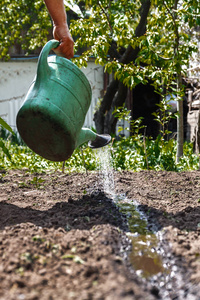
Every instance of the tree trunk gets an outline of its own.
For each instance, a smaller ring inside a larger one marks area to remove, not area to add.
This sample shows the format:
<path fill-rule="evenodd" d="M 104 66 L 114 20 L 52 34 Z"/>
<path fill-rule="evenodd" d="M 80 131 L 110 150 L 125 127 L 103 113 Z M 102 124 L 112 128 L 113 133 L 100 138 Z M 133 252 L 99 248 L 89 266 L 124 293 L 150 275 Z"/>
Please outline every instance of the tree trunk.
<path fill-rule="evenodd" d="M 177 120 L 177 145 L 176 162 L 179 162 L 180 157 L 184 156 L 183 155 L 184 132 L 183 109 L 183 100 L 181 94 L 182 88 L 182 84 L 181 69 L 178 63 L 177 66 L 176 70 L 177 82 L 177 109 L 178 113 Z M 178 1 L 180 0 L 175 0 L 174 3 L 174 11 L 172 15 L 173 20 L 174 24 L 175 42 L 174 53 L 174 57 L 175 61 L 179 62 L 181 54 L 179 52 L 179 48 L 180 38 L 177 24 L 176 23 L 177 17 L 178 19 L 177 13 Z"/>
<path fill-rule="evenodd" d="M 122 106 L 126 99 L 127 92 L 127 88 L 120 82 L 114 79 L 109 85 L 104 96 L 98 111 L 94 114 L 94 118 L 96 129 L 98 133 L 114 133 L 117 120 L 112 113 L 115 107 Z M 140 11 L 140 21 L 135 31 L 135 36 L 138 37 L 144 35 L 146 31 L 147 18 L 150 7 L 150 0 L 142 0 L 142 3 Z M 122 56 L 118 59 L 120 63 L 127 64 L 133 61 L 137 58 L 138 52 L 140 51 L 139 47 L 133 48 L 129 45 Z M 115 51 L 109 51 L 113 53 L 116 52 L 116 48 Z M 113 46 L 114 48 L 114 43 Z M 118 56 L 119 58 L 119 53 Z"/>
<path fill-rule="evenodd" d="M 118 88 L 118 80 L 113 80 L 109 85 L 100 106 L 98 111 L 95 112 L 94 117 L 95 124 L 97 132 L 101 134 L 102 133 L 104 133 L 104 120 L 106 112 L 107 112 L 110 110 L 112 103 L 112 101 L 114 97 L 117 92 Z"/>
<path fill-rule="evenodd" d="M 176 162 L 179 162 L 180 157 L 184 156 L 183 155 L 183 151 L 184 135 L 184 130 L 183 123 L 184 125 L 183 118 L 183 100 L 180 96 L 181 86 L 182 88 L 182 82 L 181 75 L 178 75 L 177 82 L 177 100 L 178 98 L 177 105 L 177 109 L 178 113 L 177 120 L 177 147 Z"/>

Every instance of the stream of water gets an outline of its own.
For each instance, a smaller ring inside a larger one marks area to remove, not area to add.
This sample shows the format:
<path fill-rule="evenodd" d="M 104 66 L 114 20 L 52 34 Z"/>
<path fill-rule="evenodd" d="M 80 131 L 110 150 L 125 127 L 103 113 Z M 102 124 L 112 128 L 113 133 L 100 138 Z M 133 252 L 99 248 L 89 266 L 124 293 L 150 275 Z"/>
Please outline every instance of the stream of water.
<path fill-rule="evenodd" d="M 139 210 L 137 200 L 129 199 L 124 195 L 117 195 L 115 191 L 114 173 L 113 170 L 110 150 L 108 146 L 96 150 L 96 158 L 99 163 L 99 174 L 101 185 L 105 194 L 107 194 L 114 202 L 118 206 L 121 213 L 125 214 L 127 219 L 129 230 L 128 235 L 132 243 L 132 248 L 129 257 L 129 259 L 137 275 L 146 280 L 148 280 L 151 284 L 159 287 L 160 291 L 162 290 L 162 299 L 172 299 L 170 296 L 174 289 L 174 282 L 176 281 L 175 287 L 179 289 L 178 293 L 181 298 L 175 298 L 178 299 L 190 299 L 185 297 L 184 280 L 177 270 L 176 262 L 170 253 L 166 253 L 166 249 L 162 248 L 163 242 L 163 231 L 155 231 L 153 232 L 148 229 L 148 222 L 146 216 Z"/>

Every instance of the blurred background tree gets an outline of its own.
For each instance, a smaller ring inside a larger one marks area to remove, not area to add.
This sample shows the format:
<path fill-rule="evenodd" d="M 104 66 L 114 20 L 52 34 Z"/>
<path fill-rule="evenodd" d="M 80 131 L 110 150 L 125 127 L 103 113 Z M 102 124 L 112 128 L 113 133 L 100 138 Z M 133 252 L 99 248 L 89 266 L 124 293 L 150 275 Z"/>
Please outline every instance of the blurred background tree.
<path fill-rule="evenodd" d="M 43 0 L 32 1 L 30 0 L 21 0 L 17 1 L 11 0 L 1 0 L 0 7 L 0 14 L 1 18 L 0 29 L 0 58 L 9 59 L 12 54 L 16 52 L 16 48 L 18 54 L 27 55 L 31 53 L 38 53 L 47 41 L 51 33 L 52 24 L 45 5 Z"/>

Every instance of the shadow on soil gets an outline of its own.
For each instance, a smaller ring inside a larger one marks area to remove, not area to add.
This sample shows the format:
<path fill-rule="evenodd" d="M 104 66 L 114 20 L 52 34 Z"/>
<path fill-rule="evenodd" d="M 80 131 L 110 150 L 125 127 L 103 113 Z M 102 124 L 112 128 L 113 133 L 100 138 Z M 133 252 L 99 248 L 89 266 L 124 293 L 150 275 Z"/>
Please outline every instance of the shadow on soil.
<path fill-rule="evenodd" d="M 153 223 L 159 231 L 162 227 L 172 226 L 181 230 L 195 231 L 199 230 L 199 224 L 200 207 L 196 207 L 194 208 L 189 206 L 183 210 L 173 214 L 174 213 L 167 213 L 166 211 L 160 210 L 150 207 L 146 205 L 139 205 L 139 210 L 140 210 L 145 213 L 150 224 Z"/>
<path fill-rule="evenodd" d="M 1 217 L 0 224 L 0 229 L 3 229 L 4 227 L 22 223 L 31 222 L 38 226 L 53 228 L 63 227 L 67 231 L 73 229 L 91 229 L 94 225 L 105 224 L 110 224 L 126 231 L 128 230 L 126 219 L 126 216 L 122 214 L 110 198 L 109 198 L 102 192 L 100 192 L 95 195 L 84 195 L 80 200 L 74 200 L 70 197 L 67 202 L 57 202 L 54 206 L 47 210 L 42 210 L 31 207 L 30 206 L 23 208 L 5 201 L 0 201 L 0 213 Z M 138 207 L 147 217 L 149 224 L 149 229 L 155 230 L 159 230 L 163 227 L 170 226 L 170 225 L 181 230 L 195 231 L 199 229 L 199 222 L 200 208 L 196 207 L 195 208 L 189 207 L 175 214 L 170 213 L 166 213 L 166 211 L 156 209 L 146 205 L 139 205 Z"/>
<path fill-rule="evenodd" d="M 22 223 L 30 222 L 38 226 L 50 228 L 57 228 L 61 227 L 68 231 L 72 229 L 89 229 L 96 225 L 103 224 L 110 224 L 126 231 L 125 218 L 119 211 L 119 210 L 113 202 L 102 193 L 101 192 L 97 195 L 93 196 L 94 195 L 89 196 L 85 195 L 79 200 L 74 200 L 70 197 L 67 202 L 57 202 L 54 206 L 47 210 L 41 210 L 31 207 L 20 208 L 19 206 L 4 201 L 0 203 L 0 212 L 1 218 L 0 225 L 0 229 L 4 229 L 6 226 L 10 226 Z"/>

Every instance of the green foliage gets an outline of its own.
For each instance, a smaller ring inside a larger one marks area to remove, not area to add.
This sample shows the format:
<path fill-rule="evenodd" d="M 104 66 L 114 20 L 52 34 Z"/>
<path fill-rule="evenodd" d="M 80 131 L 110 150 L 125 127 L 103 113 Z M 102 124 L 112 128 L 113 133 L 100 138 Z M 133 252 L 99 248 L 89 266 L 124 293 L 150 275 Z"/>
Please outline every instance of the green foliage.
<path fill-rule="evenodd" d="M 142 125 L 142 121 L 143 117 L 141 117 L 135 120 L 131 120 L 131 110 L 128 110 L 125 106 L 115 108 L 113 111 L 113 115 L 120 121 L 123 120 L 128 122 L 130 126 L 126 128 L 125 129 L 131 133 L 134 137 L 134 139 L 140 139 L 141 137 L 141 129 L 145 128 L 147 126 Z M 118 127 L 118 132 L 122 131 L 123 129 L 124 128 Z"/>
<path fill-rule="evenodd" d="M 147 22 L 147 30 L 145 35 L 137 37 L 135 31 L 140 19 L 140 10 L 143 0 L 131 1 L 132 0 L 116 1 L 112 0 L 94 1 L 86 1 L 78 0 L 74 2 L 78 5 L 85 3 L 86 7 L 85 12 L 83 9 L 84 17 L 77 20 L 73 20 L 71 26 L 72 35 L 76 37 L 75 50 L 79 47 L 86 47 L 86 50 L 81 57 L 74 60 L 79 65 L 87 65 L 88 57 L 92 55 L 96 58 L 96 63 L 105 66 L 105 70 L 109 73 L 114 73 L 116 78 L 120 80 L 131 89 L 140 82 L 144 84 L 149 80 L 153 80 L 155 88 L 159 89 L 160 85 L 171 86 L 176 84 L 174 75 L 178 72 L 185 72 L 193 51 L 197 51 L 195 27 L 200 23 L 199 10 L 199 1 L 178 0 L 174 2 L 170 0 L 151 0 L 151 6 Z M 129 45 L 134 49 L 138 46 L 140 50 L 137 59 L 127 64 L 120 63 L 118 59 L 112 59 L 108 54 L 114 40 L 116 46 L 115 50 L 121 53 L 121 49 L 125 50 Z"/>
<path fill-rule="evenodd" d="M 12 129 L 4 120 L 4 118 L 3 120 L 0 116 L 0 128 L 2 125 L 3 128 L 7 130 L 11 133 L 14 134 L 13 130 Z"/>
<path fill-rule="evenodd" d="M 161 128 L 160 131 L 161 134 L 164 138 L 170 133 L 172 132 L 168 131 L 168 127 L 169 121 L 173 118 L 175 118 L 175 114 L 173 114 L 170 110 L 170 106 L 167 100 L 163 97 L 162 98 L 159 104 L 156 105 L 160 108 L 159 109 L 157 112 L 152 113 L 153 116 L 155 116 L 155 120 L 159 123 Z"/>
<path fill-rule="evenodd" d="M 157 170 L 178 171 L 193 170 L 198 169 L 199 163 L 199 157 L 193 153 L 193 148 L 191 143 L 184 142 L 184 154 L 179 163 L 176 163 L 176 148 L 177 144 L 175 140 L 164 141 L 160 134 L 155 141 L 149 138 L 145 138 L 145 145 L 142 136 L 139 140 L 135 140 L 134 137 L 127 138 L 123 138 L 119 141 L 115 141 L 112 152 L 113 163 L 115 170 L 131 170 L 135 171 L 146 170 Z"/>
<path fill-rule="evenodd" d="M 0 33 L 0 58 L 9 59 L 9 50 L 14 44 L 20 46 L 29 53 L 29 52 L 42 46 L 47 42 L 47 37 L 49 33 L 49 29 L 52 27 L 50 19 L 45 5 L 43 0 L 32 1 L 30 0 L 21 0 L 17 1 L 11 0 L 1 0 L 0 9 L 1 14 Z"/>
<path fill-rule="evenodd" d="M 180 171 L 198 169 L 199 165 L 199 157 L 193 153 L 193 144 L 185 142 L 184 147 L 184 155 L 177 164 L 176 161 L 176 154 L 177 142 L 172 139 L 166 142 L 164 131 L 161 130 L 161 134 L 154 140 L 143 136 L 140 132 L 145 126 L 142 125 L 142 119 L 130 120 L 130 111 L 123 107 L 115 108 L 115 115 L 119 118 L 127 120 L 130 124 L 130 128 L 132 136 L 128 138 L 124 137 L 114 141 L 110 147 L 113 167 L 117 170 L 130 170 L 137 171 L 149 169 L 154 170 Z M 27 169 L 27 171 L 37 173 L 59 170 L 63 170 L 63 163 L 49 161 L 32 152 L 27 146 L 22 145 L 18 145 L 12 141 L 11 137 L 8 138 L 4 133 L 4 137 L 6 140 L 0 137 L 0 169 Z M 64 170 L 69 173 L 74 172 L 85 172 L 86 170 L 93 171 L 99 169 L 99 162 L 96 155 L 96 152 L 89 148 L 88 148 L 86 144 L 79 148 L 75 149 L 72 156 L 64 163 Z M 40 178 L 36 176 L 31 183 L 38 187 L 41 185 Z M 159 119 L 160 123 L 166 125 L 168 121 L 168 116 Z M 166 103 L 165 103 L 159 107 L 164 113 L 168 106 L 165 107 Z"/>
<path fill-rule="evenodd" d="M 197 50 L 195 28 L 200 24 L 199 9 L 199 0 L 195 1 L 181 0 L 174 1 L 170 0 L 152 0 L 147 22 L 147 27 L 146 34 L 141 36 L 136 36 L 135 31 L 139 23 L 141 10 L 141 4 L 146 0 L 125 0 L 121 1 L 109 0 L 96 1 L 92 0 L 73 0 L 72 2 L 80 7 L 82 13 L 82 17 L 71 19 L 70 29 L 75 41 L 75 52 L 79 49 L 85 49 L 82 55 L 72 60 L 79 66 L 87 66 L 87 61 L 90 56 L 94 56 L 97 64 L 103 65 L 108 73 L 114 73 L 116 78 L 121 81 L 131 89 L 140 83 L 146 84 L 150 79 L 158 90 L 161 85 L 170 86 L 176 85 L 174 74 L 185 72 L 193 52 Z M 52 27 L 51 20 L 43 0 L 34 1 L 28 0 L 2 0 L 0 7 L 1 14 L 0 37 L 0 58 L 9 58 L 9 49 L 14 45 L 19 45 L 28 53 L 43 46 L 49 37 L 49 31 Z M 118 58 L 114 58 L 108 55 L 113 43 L 115 44 L 115 51 L 120 55 L 130 46 L 134 49 L 139 48 L 137 59 L 126 64 L 120 63 Z"/>
<path fill-rule="evenodd" d="M 159 135 L 155 141 L 147 137 L 144 144 L 144 139 L 142 135 L 136 135 L 129 138 L 122 137 L 119 141 L 114 141 L 110 149 L 112 158 L 112 162 L 114 169 L 119 171 L 124 170 L 128 170 L 137 171 L 150 169 L 153 170 L 181 171 L 198 169 L 199 165 L 199 157 L 193 153 L 193 147 L 191 143 L 184 142 L 184 154 L 179 163 L 176 163 L 176 140 L 163 141 L 165 140 Z M 27 146 L 19 146 L 8 141 L 4 141 L 0 138 L 0 143 L 2 140 L 5 144 L 10 156 L 8 157 L 6 153 L 0 150 L 0 169 L 25 169 L 29 172 L 37 173 L 48 172 L 52 172 L 58 170 L 62 171 L 62 162 L 53 162 L 46 160 L 34 153 Z M 65 172 L 69 173 L 74 172 L 85 172 L 85 169 L 92 171 L 99 169 L 99 162 L 97 161 L 96 152 L 92 150 L 85 145 L 80 149 L 76 149 L 71 157 L 65 163 Z M 37 187 L 41 185 L 40 177 L 35 177 L 31 183 Z M 82 152 L 83 151 L 84 159 L 83 161 Z"/>
<path fill-rule="evenodd" d="M 20 145 L 25 145 L 23 141 L 19 135 L 20 134 L 15 133 L 11 128 L 11 131 L 9 131 L 5 129 L 7 127 L 3 126 L 5 127 L 0 127 L 0 137 L 4 140 L 8 140 L 15 144 Z M 10 127 L 8 124 L 7 125 Z"/>
<path fill-rule="evenodd" d="M 8 151 L 9 155 L 5 152 L 0 150 L 0 169 L 26 169 L 30 172 L 37 172 L 39 173 L 49 171 L 62 170 L 62 162 L 55 162 L 49 161 L 41 157 L 33 152 L 26 146 L 19 146 L 8 141 L 0 139 L 0 143 L 4 143 L 5 146 Z M 65 172 L 85 172 L 85 165 L 88 170 L 94 170 L 96 167 L 96 162 L 94 154 L 90 148 L 85 148 L 83 145 L 84 161 L 83 163 L 83 158 L 80 149 L 76 149 L 70 159 L 65 162 Z M 35 182 L 36 185 L 41 183 L 39 182 Z"/>
<path fill-rule="evenodd" d="M 6 131 L 9 131 L 14 138 L 16 136 L 11 127 L 0 117 L 0 133 L 2 137 L 2 134 L 6 135 Z M 0 148 L 1 148 L 3 152 L 10 161 L 12 160 L 11 157 L 11 156 L 4 140 L 5 139 L 1 139 L 0 142 Z"/>
<path fill-rule="evenodd" d="M 1 139 L 0 142 L 0 148 L 1 148 L 3 152 L 10 161 L 12 160 L 11 157 L 11 156 L 7 147 L 5 141 Z"/>
<path fill-rule="evenodd" d="M 140 12 L 141 5 L 144 0 L 125 0 L 121 1 L 109 0 L 96 1 L 92 0 L 73 0 L 72 2 L 80 7 L 82 13 L 82 17 L 71 19 L 70 29 L 75 41 L 75 53 L 77 49 L 86 49 L 82 55 L 74 59 L 75 63 L 80 66 L 86 66 L 89 57 L 92 55 L 96 58 L 96 63 L 105 66 L 105 70 L 110 73 L 114 72 L 116 78 L 120 80 L 131 89 L 140 82 L 145 83 L 150 79 L 154 81 L 154 85 L 158 87 L 162 84 L 171 85 L 174 79 L 174 74 L 178 71 L 185 71 L 193 51 L 197 51 L 195 36 L 195 28 L 200 24 L 199 9 L 199 1 L 177 0 L 177 7 L 175 7 L 175 2 L 171 0 L 152 0 L 150 11 L 147 22 L 147 30 L 145 35 L 137 37 L 135 31 L 140 19 Z M 43 0 L 32 1 L 30 0 L 2 0 L 0 7 L 1 16 L 0 33 L 0 58 L 9 58 L 9 49 L 14 45 L 19 45 L 28 53 L 43 46 L 49 37 L 49 31 L 52 27 L 51 20 Z M 108 54 L 114 41 L 117 53 L 122 53 L 129 45 L 134 49 L 138 46 L 140 50 L 136 61 L 125 64 L 119 63 L 118 59 L 112 59 Z"/>
<path fill-rule="evenodd" d="M 130 120 L 130 111 L 123 107 L 116 108 L 114 112 L 115 117 L 128 121 L 130 125 L 132 136 L 129 138 L 121 138 L 120 141 L 116 141 L 113 145 L 112 154 L 114 168 L 117 170 L 132 170 L 137 171 L 149 169 L 150 170 L 157 170 L 178 171 L 198 169 L 199 165 L 199 157 L 193 153 L 193 147 L 192 143 L 184 143 L 183 157 L 181 157 L 179 162 L 176 161 L 177 143 L 174 139 L 166 140 L 166 136 L 171 132 L 167 130 L 168 123 L 173 116 L 169 111 L 170 106 L 167 100 L 163 97 L 161 102 L 158 104 L 159 110 L 158 112 L 153 114 L 156 118 L 155 119 L 161 126 L 160 133 L 155 140 L 144 136 L 140 132 L 143 127 L 141 118 L 134 120 Z"/>
<path fill-rule="evenodd" d="M 130 115 L 131 111 L 126 108 L 125 105 L 121 107 L 116 107 L 113 111 L 113 115 L 119 120 L 124 120 L 130 122 L 131 117 Z"/>

